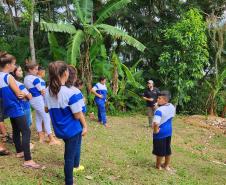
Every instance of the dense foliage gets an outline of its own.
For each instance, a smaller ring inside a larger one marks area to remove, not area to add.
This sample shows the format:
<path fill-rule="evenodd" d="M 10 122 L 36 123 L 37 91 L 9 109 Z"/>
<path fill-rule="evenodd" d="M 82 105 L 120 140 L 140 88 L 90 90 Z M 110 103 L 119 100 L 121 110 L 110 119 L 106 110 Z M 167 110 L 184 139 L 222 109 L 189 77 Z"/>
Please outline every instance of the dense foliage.
<path fill-rule="evenodd" d="M 0 50 L 4 50 L 15 55 L 19 64 L 24 65 L 24 60 L 29 57 L 36 58 L 37 62 L 46 67 L 50 61 L 60 59 L 77 66 L 80 76 L 88 86 L 96 82 L 99 75 L 105 75 L 108 79 L 109 98 L 107 106 L 111 113 L 143 110 L 144 104 L 141 95 L 148 79 L 152 79 L 160 89 L 169 89 L 172 93 L 174 102 L 178 107 L 178 112 L 193 114 L 220 114 L 225 106 L 226 95 L 225 91 L 226 31 L 226 22 L 223 14 L 226 8 L 223 0 L 210 1 L 204 0 L 166 0 L 162 1 L 156 0 L 79 0 L 53 1 L 45 0 L 22 0 L 10 1 L 0 1 Z M 94 111 L 93 96 L 88 96 L 89 110 Z M 89 93 L 88 87 L 84 94 Z M 32 51 L 32 41 L 34 46 Z"/>

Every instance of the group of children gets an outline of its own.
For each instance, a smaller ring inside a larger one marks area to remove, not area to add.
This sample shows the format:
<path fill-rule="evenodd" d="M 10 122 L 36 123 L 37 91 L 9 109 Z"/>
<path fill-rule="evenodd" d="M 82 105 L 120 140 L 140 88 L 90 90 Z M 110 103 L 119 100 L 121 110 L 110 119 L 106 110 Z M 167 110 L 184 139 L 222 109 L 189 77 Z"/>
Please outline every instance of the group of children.
<path fill-rule="evenodd" d="M 44 69 L 39 67 L 37 64 L 27 61 L 25 66 L 26 74 L 23 84 L 20 80 L 23 76 L 23 72 L 20 66 L 17 66 L 15 57 L 5 52 L 0 52 L 0 121 L 2 124 L 6 117 L 10 117 L 13 133 L 13 139 L 18 157 L 24 157 L 25 162 L 23 163 L 23 167 L 40 168 L 40 165 L 33 161 L 31 157 L 30 146 L 30 126 L 32 122 L 30 105 L 34 108 L 36 115 L 36 127 L 41 143 L 44 139 L 44 135 L 43 124 L 51 145 L 60 143 L 53 136 L 51 129 L 50 122 L 51 122 L 56 136 L 64 141 L 65 145 L 64 158 L 65 163 L 64 165 L 65 181 L 66 185 L 73 185 L 73 170 L 80 167 L 79 163 L 80 159 L 82 136 L 86 135 L 87 131 L 87 124 L 85 118 L 86 108 L 83 95 L 78 87 L 82 86 L 82 82 L 77 79 L 77 71 L 75 67 L 68 65 L 62 61 L 51 62 L 48 69 L 49 79 L 49 84 L 47 88 L 44 79 Z M 156 155 L 156 167 L 159 169 L 164 168 L 169 170 L 169 166 L 171 151 L 172 119 L 175 114 L 175 109 L 173 105 L 169 103 L 169 92 L 163 91 L 159 93 L 157 101 L 159 108 L 155 111 L 152 125 L 153 129 L 153 154 Z M 95 95 L 95 101 L 98 107 L 98 121 L 108 127 L 106 116 L 105 104 L 107 96 L 106 79 L 101 77 L 98 83 L 91 90 Z M 0 152 L 6 152 L 7 150 L 0 146 Z M 162 160 L 165 156 L 165 161 L 162 165 Z M 20 135 L 22 135 L 22 143 L 21 140 Z"/>

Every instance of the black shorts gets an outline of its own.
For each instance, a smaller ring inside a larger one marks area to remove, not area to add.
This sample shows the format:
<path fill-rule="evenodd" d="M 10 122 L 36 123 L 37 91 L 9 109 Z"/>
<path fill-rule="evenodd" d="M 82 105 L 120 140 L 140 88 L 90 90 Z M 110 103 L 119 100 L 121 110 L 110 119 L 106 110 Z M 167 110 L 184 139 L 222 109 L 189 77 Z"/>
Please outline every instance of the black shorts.
<path fill-rule="evenodd" d="M 167 156 L 171 155 L 171 136 L 168 137 L 160 139 L 153 139 L 153 149 L 152 153 L 157 156 Z"/>

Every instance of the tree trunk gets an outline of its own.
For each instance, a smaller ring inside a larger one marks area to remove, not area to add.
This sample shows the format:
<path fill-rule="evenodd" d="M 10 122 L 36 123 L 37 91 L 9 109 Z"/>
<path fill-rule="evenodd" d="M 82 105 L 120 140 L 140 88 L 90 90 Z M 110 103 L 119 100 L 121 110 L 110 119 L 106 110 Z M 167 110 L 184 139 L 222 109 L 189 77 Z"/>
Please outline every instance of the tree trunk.
<path fill-rule="evenodd" d="M 112 90 L 114 95 L 117 95 L 118 89 L 118 75 L 119 77 L 118 72 L 118 68 L 116 60 L 117 60 L 114 55 L 114 53 L 112 58 L 113 66 L 113 70 L 112 85 Z"/>
<path fill-rule="evenodd" d="M 81 61 L 80 63 L 81 67 L 80 65 L 82 79 L 84 79 L 86 84 L 87 90 L 87 94 L 89 94 L 92 87 L 92 70 L 90 61 L 89 50 L 89 42 L 88 40 L 90 39 L 87 39 L 84 45 L 84 49 L 85 53 L 84 52 L 84 57 L 81 57 Z"/>
<path fill-rule="evenodd" d="M 29 33 L 30 49 L 32 62 L 36 62 L 35 51 L 34 38 L 33 34 L 34 28 L 34 21 L 33 23 L 34 19 L 33 21 L 34 17 L 34 12 L 35 0 L 32 0 L 32 8 L 31 17 L 30 28 Z"/>

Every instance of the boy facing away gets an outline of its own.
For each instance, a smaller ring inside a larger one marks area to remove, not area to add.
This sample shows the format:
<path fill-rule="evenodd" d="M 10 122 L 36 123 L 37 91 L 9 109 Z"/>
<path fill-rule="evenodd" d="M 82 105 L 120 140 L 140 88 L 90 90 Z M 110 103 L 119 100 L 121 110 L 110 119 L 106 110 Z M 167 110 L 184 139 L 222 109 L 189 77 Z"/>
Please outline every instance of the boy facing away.
<path fill-rule="evenodd" d="M 170 162 L 171 148 L 172 125 L 172 121 L 175 114 L 175 108 L 170 102 L 169 104 L 170 94 L 168 91 L 161 91 L 158 96 L 157 102 L 159 106 L 156 110 L 154 114 L 153 123 L 152 121 L 153 135 L 153 154 L 156 155 L 156 167 L 157 169 L 161 169 L 163 168 L 167 170 L 170 170 L 169 164 Z M 163 158 L 165 158 L 165 160 L 163 164 L 162 163 Z"/>

